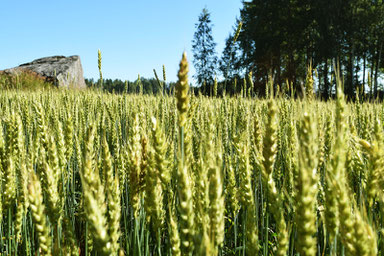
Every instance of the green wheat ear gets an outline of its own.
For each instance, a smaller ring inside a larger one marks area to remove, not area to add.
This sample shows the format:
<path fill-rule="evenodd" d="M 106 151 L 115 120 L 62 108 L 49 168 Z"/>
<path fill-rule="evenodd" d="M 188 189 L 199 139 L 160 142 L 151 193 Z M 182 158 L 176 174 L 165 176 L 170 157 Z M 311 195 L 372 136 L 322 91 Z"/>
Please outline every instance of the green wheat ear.
<path fill-rule="evenodd" d="M 236 42 L 240 34 L 242 26 L 243 25 L 242 21 L 240 21 L 237 28 L 233 41 L 233 44 Z"/>
<path fill-rule="evenodd" d="M 163 94 L 163 84 L 160 80 L 155 69 L 153 69 L 154 74 L 156 79 L 159 86 L 159 89 L 161 93 L 162 96 Z"/>
<path fill-rule="evenodd" d="M 215 75 L 214 84 L 214 97 L 217 97 L 218 85 L 217 78 Z"/>
<path fill-rule="evenodd" d="M 99 85 L 101 89 L 103 85 L 103 79 L 101 67 L 102 62 L 102 58 L 100 48 L 98 51 L 98 66 L 100 77 L 100 83 Z"/>
<path fill-rule="evenodd" d="M 143 93 L 143 86 L 141 80 L 140 74 L 138 74 L 138 78 L 137 81 L 139 88 L 139 94 L 142 95 Z"/>
<path fill-rule="evenodd" d="M 313 95 L 314 93 L 313 88 L 314 84 L 313 73 L 312 63 L 310 63 L 307 69 L 307 73 L 305 85 L 305 93 L 308 99 L 313 99 Z"/>
<path fill-rule="evenodd" d="M 300 253 L 300 255 L 312 255 L 316 254 L 316 244 L 317 242 L 313 235 L 316 233 L 316 214 L 315 205 L 318 188 L 317 187 L 317 181 L 318 177 L 316 173 L 317 165 L 317 145 L 315 135 L 316 134 L 313 119 L 309 114 L 305 113 L 304 114 L 299 131 L 300 152 L 298 157 L 299 159 L 299 168 L 296 183 L 296 194 L 297 212 L 296 217 L 298 242 L 297 243 L 297 249 Z"/>
<path fill-rule="evenodd" d="M 252 97 L 254 89 L 253 74 L 251 70 L 248 75 L 249 85 L 250 83 L 249 90 L 249 97 Z"/>
<path fill-rule="evenodd" d="M 247 95 L 247 84 L 246 79 L 244 76 L 243 81 L 242 96 L 245 98 Z"/>
<path fill-rule="evenodd" d="M 179 114 L 179 125 L 180 127 L 184 127 L 186 122 L 186 117 L 188 109 L 189 99 L 188 93 L 189 89 L 188 78 L 188 63 L 185 51 L 182 56 L 182 59 L 179 66 L 178 79 L 178 81 L 176 85 L 176 93 L 177 107 Z"/>
<path fill-rule="evenodd" d="M 163 77 L 164 83 L 166 80 L 166 72 L 165 65 L 162 65 Z"/>
<path fill-rule="evenodd" d="M 45 206 L 43 203 L 43 198 L 41 185 L 39 180 L 37 176 L 34 172 L 31 172 L 29 179 L 29 186 L 28 186 L 30 206 L 39 242 L 39 247 L 40 255 L 51 255 L 51 245 L 52 243 L 50 235 L 50 231 L 46 221 L 46 215 Z"/>

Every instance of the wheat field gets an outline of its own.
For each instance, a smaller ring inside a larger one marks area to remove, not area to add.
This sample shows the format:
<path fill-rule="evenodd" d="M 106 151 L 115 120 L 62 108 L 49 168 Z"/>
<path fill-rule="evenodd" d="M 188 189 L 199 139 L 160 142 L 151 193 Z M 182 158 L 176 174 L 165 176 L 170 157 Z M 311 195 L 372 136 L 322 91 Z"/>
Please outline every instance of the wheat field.
<path fill-rule="evenodd" d="M 174 96 L 118 95 L 92 91 L 49 90 L 33 92 L 6 90 L 0 92 L 0 153 L 1 195 L 0 255 L 7 255 L 383 255 L 384 144 L 383 135 L 384 107 L 381 103 L 346 103 L 339 85 L 336 100 L 321 102 L 311 97 L 295 100 L 279 95 L 265 99 L 245 98 L 240 96 L 213 98 L 190 95 L 188 85 L 188 64 L 184 56 L 180 64 L 179 79 Z"/>

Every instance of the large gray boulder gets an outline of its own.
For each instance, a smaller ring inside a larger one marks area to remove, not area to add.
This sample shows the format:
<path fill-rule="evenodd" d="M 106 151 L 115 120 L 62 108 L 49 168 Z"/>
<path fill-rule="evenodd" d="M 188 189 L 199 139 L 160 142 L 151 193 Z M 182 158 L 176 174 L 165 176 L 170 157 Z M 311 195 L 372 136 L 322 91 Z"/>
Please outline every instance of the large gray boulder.
<path fill-rule="evenodd" d="M 20 66 L 13 68 L 4 70 L 5 73 L 13 74 L 17 74 L 24 71 L 31 71 L 44 78 L 46 81 L 51 82 L 59 87 L 72 88 L 87 88 L 84 80 L 83 71 L 79 55 L 66 57 L 64 56 L 56 56 L 48 57 L 37 59 L 29 63 L 21 64 Z"/>

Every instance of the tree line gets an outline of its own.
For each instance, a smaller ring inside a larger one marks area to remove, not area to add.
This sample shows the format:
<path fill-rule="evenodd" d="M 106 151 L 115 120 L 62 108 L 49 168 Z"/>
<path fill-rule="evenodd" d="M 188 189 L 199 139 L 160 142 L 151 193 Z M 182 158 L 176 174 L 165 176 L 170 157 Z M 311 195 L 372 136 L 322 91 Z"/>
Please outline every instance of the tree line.
<path fill-rule="evenodd" d="M 169 94 L 173 92 L 175 86 L 175 82 L 170 82 L 166 83 L 163 81 L 159 82 L 164 84 L 162 88 L 158 81 L 154 78 L 145 78 L 141 77 L 133 81 L 124 80 L 118 79 L 102 79 L 102 84 L 99 79 L 85 79 L 86 84 L 88 88 L 101 89 L 113 93 L 142 94 L 160 94 L 162 90 L 164 93 Z"/>
<path fill-rule="evenodd" d="M 243 2 L 239 17 L 234 21 L 234 25 L 225 41 L 225 46 L 219 58 L 216 49 L 216 43 L 212 35 L 213 24 L 208 10 L 204 8 L 199 16 L 192 42 L 193 62 L 196 72 L 195 76 L 196 86 L 193 92 L 207 95 L 234 94 L 265 96 L 274 91 L 279 91 L 291 96 L 299 96 L 313 91 L 319 97 L 327 99 L 335 95 L 336 82 L 335 73 L 339 71 L 344 82 L 344 94 L 352 100 L 358 92 L 360 97 L 383 97 L 384 89 L 380 77 L 384 72 L 384 4 L 382 0 L 252 0 Z M 146 94 L 171 93 L 176 83 L 159 80 L 155 71 L 155 78 L 139 78 L 134 81 L 103 79 L 101 73 L 101 55 L 99 51 L 100 80 L 86 79 L 87 86 L 101 88 L 111 92 L 142 93 Z"/>
<path fill-rule="evenodd" d="M 339 69 L 344 81 L 344 92 L 350 99 L 358 93 L 365 95 L 377 96 L 383 89 L 380 83 L 380 76 L 384 70 L 384 56 L 383 52 L 384 34 L 384 4 L 382 0 L 255 0 L 243 2 L 239 17 L 226 40 L 225 47 L 219 60 L 216 56 L 215 45 L 212 35 L 212 25 L 209 12 L 204 8 L 200 15 L 193 41 L 194 63 L 197 73 L 195 77 L 202 89 L 207 93 L 213 90 L 205 89 L 214 86 L 214 77 L 219 76 L 223 77 L 226 92 L 238 90 L 246 85 L 247 74 L 252 73 L 252 81 L 255 94 L 264 95 L 268 84 L 272 82 L 275 88 L 294 90 L 296 95 L 304 93 L 307 77 L 314 77 L 318 96 L 326 99 L 335 94 L 335 68 Z M 240 22 L 242 26 L 237 40 L 233 40 Z M 236 82 L 242 86 L 233 87 Z"/>

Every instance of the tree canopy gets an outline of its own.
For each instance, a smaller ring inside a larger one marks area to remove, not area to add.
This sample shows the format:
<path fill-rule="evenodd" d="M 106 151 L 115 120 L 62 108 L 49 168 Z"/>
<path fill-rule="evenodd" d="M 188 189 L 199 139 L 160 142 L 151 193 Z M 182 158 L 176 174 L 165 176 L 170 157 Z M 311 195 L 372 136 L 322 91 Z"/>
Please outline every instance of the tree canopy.
<path fill-rule="evenodd" d="M 210 16 L 210 14 L 206 8 L 204 8 L 198 19 L 198 23 L 195 24 L 196 28 L 193 39 L 192 43 L 193 59 L 193 63 L 196 70 L 195 78 L 197 79 L 197 83 L 201 85 L 205 84 L 211 88 L 213 84 L 216 71 L 217 59 L 215 48 L 216 44 L 213 39 L 212 32 L 212 26 Z"/>
<path fill-rule="evenodd" d="M 249 71 L 253 71 L 255 83 L 265 85 L 268 78 L 269 73 L 273 74 L 275 85 L 293 84 L 297 91 L 301 90 L 307 74 L 309 65 L 316 69 L 319 83 L 318 91 L 324 98 L 328 98 L 333 92 L 332 70 L 338 64 L 345 81 L 345 92 L 348 97 L 353 97 L 358 87 L 360 92 L 369 87 L 377 96 L 379 75 L 383 68 L 384 12 L 384 4 L 382 0 L 300 0 L 253 0 L 244 2 L 241 11 L 241 19 L 244 25 L 238 40 L 238 44 L 242 53 L 238 60 L 241 66 Z M 368 85 L 368 80 L 373 82 Z"/>

